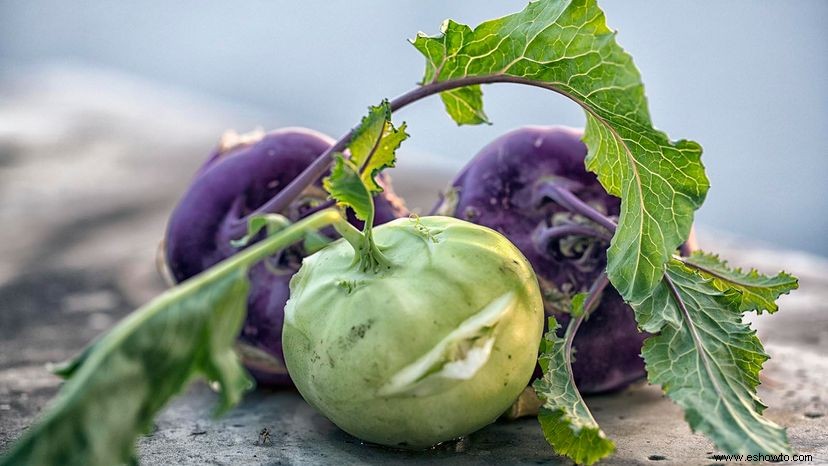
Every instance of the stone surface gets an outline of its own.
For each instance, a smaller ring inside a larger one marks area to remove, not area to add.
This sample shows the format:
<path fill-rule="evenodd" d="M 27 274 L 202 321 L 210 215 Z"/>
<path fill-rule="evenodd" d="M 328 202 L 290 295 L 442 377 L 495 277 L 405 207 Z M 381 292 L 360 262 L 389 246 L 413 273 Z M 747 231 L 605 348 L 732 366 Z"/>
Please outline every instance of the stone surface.
<path fill-rule="evenodd" d="M 166 216 L 194 170 L 225 127 L 251 128 L 251 122 L 208 103 L 180 99 L 170 106 L 171 97 L 135 82 L 115 93 L 101 95 L 94 83 L 65 88 L 66 81 L 47 75 L 3 89 L 15 89 L 9 98 L 0 99 L 0 312 L 0 451 L 5 450 L 38 415 L 57 391 L 59 380 L 46 370 L 45 364 L 66 359 L 133 309 L 164 289 L 153 263 Z M 342 432 L 308 406 L 294 391 L 255 391 L 225 417 L 214 420 L 210 414 L 216 397 L 204 384 L 195 384 L 158 417 L 155 432 L 139 441 L 138 447 L 143 464 L 570 464 L 550 452 L 534 419 L 497 423 L 465 439 L 424 452 L 400 452 L 364 444 Z M 782 299 L 778 315 L 752 318 L 773 359 L 766 364 L 759 393 L 769 406 L 767 417 L 789 428 L 790 441 L 799 453 L 814 455 L 814 463 L 828 463 L 828 281 L 828 260 L 780 249 L 702 229 L 701 244 L 741 265 L 752 265 L 770 273 L 783 268 L 801 277 L 801 290 Z M 621 393 L 586 399 L 606 433 L 616 440 L 618 451 L 606 464 L 720 464 L 710 458 L 714 446 L 687 428 L 680 410 L 661 395 L 659 388 L 641 383 Z M 441 170 L 422 177 L 423 167 L 403 166 L 393 172 L 398 190 L 416 205 L 427 208 L 451 174 Z M 270 431 L 270 442 L 259 444 L 261 430 Z"/>

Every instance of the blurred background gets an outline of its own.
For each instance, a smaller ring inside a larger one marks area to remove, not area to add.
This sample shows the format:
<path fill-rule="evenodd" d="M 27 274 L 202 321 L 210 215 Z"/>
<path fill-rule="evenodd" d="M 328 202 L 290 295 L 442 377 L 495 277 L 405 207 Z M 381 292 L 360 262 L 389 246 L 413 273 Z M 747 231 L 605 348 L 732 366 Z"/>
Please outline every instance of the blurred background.
<path fill-rule="evenodd" d="M 521 9 L 526 1 L 445 1 L 391 2 L 367 1 L 208 1 L 0 0 L 0 223 L 28 226 L 13 245 L 17 253 L 35 240 L 38 218 L 92 223 L 100 216 L 120 214 L 109 210 L 115 198 L 137 210 L 152 204 L 165 213 L 186 186 L 190 175 L 226 127 L 247 130 L 301 124 L 337 137 L 357 122 L 368 105 L 411 89 L 421 76 L 424 59 L 405 41 L 421 30 L 434 35 L 445 17 L 472 24 Z M 793 2 L 714 1 L 606 1 L 602 4 L 621 44 L 631 52 L 644 77 L 654 122 L 674 139 L 689 138 L 701 142 L 712 189 L 697 219 L 708 230 L 731 232 L 783 246 L 828 256 L 828 149 L 828 1 Z M 441 185 L 480 148 L 497 135 L 524 124 L 584 125 L 582 111 L 556 94 L 506 85 L 484 87 L 487 110 L 495 125 L 457 128 L 443 112 L 438 98 L 426 100 L 401 112 L 396 119 L 408 121 L 412 139 L 403 146 L 400 167 L 391 174 L 400 180 L 399 190 L 427 210 L 432 198 L 421 195 L 423 181 L 410 175 L 413 171 L 434 170 L 426 183 L 429 191 Z"/>

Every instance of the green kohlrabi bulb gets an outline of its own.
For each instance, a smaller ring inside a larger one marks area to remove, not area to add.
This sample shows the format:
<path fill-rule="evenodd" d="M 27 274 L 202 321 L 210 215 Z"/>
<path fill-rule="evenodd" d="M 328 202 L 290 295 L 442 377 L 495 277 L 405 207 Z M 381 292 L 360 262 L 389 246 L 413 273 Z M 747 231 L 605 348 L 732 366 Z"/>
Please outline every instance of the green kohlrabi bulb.
<path fill-rule="evenodd" d="M 493 421 L 513 403 L 529 381 L 535 366 L 543 325 L 543 304 L 535 274 L 521 252 L 502 235 L 490 229 L 452 218 L 436 216 L 416 219 L 399 219 L 373 229 L 375 241 L 389 265 L 378 272 L 361 272 L 350 244 L 342 239 L 308 257 L 290 283 L 291 295 L 286 307 L 283 340 L 284 355 L 290 375 L 304 398 L 342 429 L 363 440 L 397 447 L 424 448 L 474 432 Z"/>

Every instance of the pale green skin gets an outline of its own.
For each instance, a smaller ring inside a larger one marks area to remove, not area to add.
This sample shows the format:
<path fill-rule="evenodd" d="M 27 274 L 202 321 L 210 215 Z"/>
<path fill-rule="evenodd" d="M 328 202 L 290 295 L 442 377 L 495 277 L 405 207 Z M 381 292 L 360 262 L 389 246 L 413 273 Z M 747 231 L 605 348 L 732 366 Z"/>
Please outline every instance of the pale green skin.
<path fill-rule="evenodd" d="M 292 295 L 286 306 L 283 339 L 284 356 L 290 376 L 305 399 L 343 430 L 365 441 L 397 447 L 424 448 L 469 434 L 491 423 L 511 405 L 530 381 L 536 362 L 543 326 L 543 306 L 537 280 L 529 263 L 515 246 L 496 231 L 447 216 L 395 220 L 373 229 L 377 243 L 392 266 L 378 274 L 359 271 L 351 245 L 341 239 L 306 259 L 290 285 Z M 487 309 L 507 309 L 485 332 L 495 338 L 486 362 L 466 380 L 437 378 L 440 382 L 418 395 L 409 393 L 379 394 L 396 373 L 430 351 L 462 322 L 475 315 L 491 315 L 480 311 L 504 295 L 511 297 L 512 306 Z"/>

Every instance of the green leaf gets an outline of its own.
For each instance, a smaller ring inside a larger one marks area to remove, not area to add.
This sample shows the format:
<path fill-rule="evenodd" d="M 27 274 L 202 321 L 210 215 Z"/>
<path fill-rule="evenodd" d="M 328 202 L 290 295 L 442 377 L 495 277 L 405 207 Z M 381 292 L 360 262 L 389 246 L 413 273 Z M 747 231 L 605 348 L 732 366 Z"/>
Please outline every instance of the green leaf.
<path fill-rule="evenodd" d="M 473 86 L 469 86 L 442 92 L 440 95 L 446 109 L 458 125 L 462 125 L 491 124 L 482 107 L 482 88 L 478 85 Z"/>
<path fill-rule="evenodd" d="M 358 168 L 341 154 L 337 154 L 330 176 L 323 180 L 324 187 L 337 202 L 341 206 L 350 207 L 358 218 L 368 224 L 373 222 L 374 214 L 374 206 L 371 194 L 367 186 L 360 177 L 358 173 Z"/>
<path fill-rule="evenodd" d="M 599 460 L 612 454 L 615 449 L 614 443 L 605 436 L 590 412 L 574 383 L 571 366 L 571 345 L 564 339 L 557 337 L 556 332 L 559 326 L 554 317 L 549 317 L 548 331 L 542 344 L 539 362 L 543 370 L 543 377 L 534 382 L 533 387 L 542 403 L 538 417 L 545 437 L 557 453 L 565 455 L 579 464 L 592 464 Z M 571 322 L 566 334 L 573 328 Z"/>
<path fill-rule="evenodd" d="M 151 428 L 153 418 L 173 396 L 181 391 L 191 379 L 200 376 L 215 382 L 220 389 L 220 400 L 216 413 L 220 414 L 236 404 L 252 383 L 239 362 L 233 347 L 244 319 L 248 288 L 247 271 L 251 265 L 301 239 L 307 232 L 333 224 L 340 227 L 347 223 L 334 208 L 311 215 L 171 289 L 131 314 L 108 333 L 99 338 L 77 357 L 56 371 L 68 379 L 44 414 L 0 460 L 1 466 L 40 465 L 109 465 L 134 462 L 134 444 L 137 437 Z"/>
<path fill-rule="evenodd" d="M 629 301 L 639 301 L 647 297 L 658 284 L 669 258 L 689 234 L 695 210 L 702 204 L 709 186 L 700 158 L 701 146 L 691 141 L 671 142 L 664 133 L 655 129 L 651 121 L 641 78 L 630 56 L 615 42 L 615 33 L 607 27 L 603 13 L 594 0 L 541 0 L 530 3 L 523 11 L 501 18 L 485 22 L 474 28 L 451 21 L 444 23 L 441 36 L 429 37 L 419 33 L 412 44 L 427 57 L 423 85 L 469 77 L 491 77 L 488 82 L 509 81 L 545 88 L 561 94 L 578 103 L 588 115 L 584 140 L 588 147 L 587 168 L 596 173 L 607 191 L 622 198 L 619 226 L 608 252 L 608 275 L 615 288 Z M 472 115 L 482 114 L 481 93 L 476 85 L 467 90 L 444 92 L 445 109 L 459 124 L 481 122 Z"/>
<path fill-rule="evenodd" d="M 720 259 L 717 255 L 696 251 L 689 257 L 681 259 L 684 264 L 693 269 L 701 276 L 710 280 L 711 285 L 734 300 L 740 311 L 766 311 L 773 313 L 779 309 L 775 301 L 782 295 L 798 288 L 798 278 L 783 272 L 772 277 L 764 276 L 754 269 L 745 272 L 740 269 L 729 269 L 727 262 Z"/>
<path fill-rule="evenodd" d="M 355 258 L 361 270 L 376 272 L 389 268 L 390 264 L 374 241 L 372 234 L 374 214 L 373 194 L 383 191 L 375 178 L 383 169 L 394 166 L 396 159 L 395 151 L 408 136 L 405 132 L 405 123 L 397 130 L 391 122 L 391 114 L 389 102 L 385 100 L 378 106 L 369 107 L 369 113 L 352 133 L 349 145 L 350 157 L 346 159 L 343 154 L 336 154 L 335 163 L 330 176 L 323 180 L 323 186 L 337 202 L 339 206 L 350 207 L 359 219 L 365 222 L 363 234 L 351 231 L 346 225 L 337 230 L 355 249 Z"/>
<path fill-rule="evenodd" d="M 65 379 L 69 378 L 79 369 L 96 347 L 101 337 L 99 337 L 84 348 L 80 353 L 68 360 L 57 364 L 47 364 L 47 369 L 55 375 Z"/>
<path fill-rule="evenodd" d="M 410 136 L 405 132 L 406 126 L 404 122 L 399 129 L 394 127 L 391 121 L 391 112 L 388 101 L 384 100 L 380 105 L 369 107 L 369 114 L 364 117 L 354 133 L 349 144 L 350 160 L 357 169 L 361 178 L 372 193 L 382 192 L 382 188 L 375 180 L 376 176 L 385 168 L 391 168 L 395 166 L 396 158 L 395 152 L 404 140 Z"/>
<path fill-rule="evenodd" d="M 1 462 L 5 465 L 33 465 L 56 464 L 98 465 L 123 463 L 133 459 L 135 437 L 149 431 L 156 413 L 196 375 L 219 382 L 221 398 L 218 412 L 224 411 L 239 401 L 243 392 L 252 385 L 231 348 L 244 320 L 248 286 L 245 269 L 238 269 L 209 281 L 200 281 L 172 289 L 131 315 L 74 362 L 70 376 L 44 417 L 30 429 Z"/>
<path fill-rule="evenodd" d="M 572 297 L 571 302 L 571 308 L 570 313 L 572 316 L 577 318 L 583 316 L 585 311 L 584 307 L 586 300 L 588 297 L 588 293 L 584 292 L 581 292 Z"/>
<path fill-rule="evenodd" d="M 391 113 L 388 101 L 384 100 L 380 105 L 369 107 L 369 112 L 353 132 L 348 147 L 351 156 L 347 158 L 342 154 L 335 154 L 335 163 L 330 176 L 323 180 L 323 186 L 337 202 L 341 206 L 351 207 L 359 219 L 364 221 L 369 230 L 373 222 L 374 209 L 372 195 L 383 190 L 375 178 L 383 169 L 393 167 L 396 161 L 396 151 L 404 140 L 408 138 L 404 124 L 398 129 L 394 127 L 391 121 Z"/>
<path fill-rule="evenodd" d="M 237 240 L 231 240 L 231 246 L 238 248 L 246 246 L 262 229 L 266 228 L 267 236 L 271 236 L 278 231 L 290 225 L 290 220 L 285 216 L 278 214 L 266 213 L 268 214 L 259 214 L 253 215 L 248 218 L 248 226 L 246 235 Z"/>
<path fill-rule="evenodd" d="M 762 416 L 764 406 L 756 394 L 760 370 L 768 357 L 754 331 L 742 319 L 742 312 L 730 297 L 716 288 L 711 280 L 703 277 L 677 260 L 668 263 L 666 276 L 652 296 L 634 307 L 639 324 L 643 330 L 659 334 L 646 339 L 642 352 L 650 382 L 661 385 L 666 394 L 685 410 L 685 418 L 693 430 L 704 433 L 723 451 L 733 454 L 778 454 L 791 452 L 785 430 Z"/>
<path fill-rule="evenodd" d="M 420 33 L 411 43 L 427 57 L 425 76 L 421 84 L 426 84 L 441 81 L 439 74 L 447 60 L 456 55 L 464 44 L 463 38 L 472 33 L 471 27 L 448 19 L 442 26 L 444 40 L 431 40 L 440 38 L 431 38 Z M 446 110 L 458 125 L 489 123 L 488 118 L 483 110 L 482 91 L 480 85 L 473 85 L 445 91 L 440 94 Z"/>

